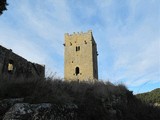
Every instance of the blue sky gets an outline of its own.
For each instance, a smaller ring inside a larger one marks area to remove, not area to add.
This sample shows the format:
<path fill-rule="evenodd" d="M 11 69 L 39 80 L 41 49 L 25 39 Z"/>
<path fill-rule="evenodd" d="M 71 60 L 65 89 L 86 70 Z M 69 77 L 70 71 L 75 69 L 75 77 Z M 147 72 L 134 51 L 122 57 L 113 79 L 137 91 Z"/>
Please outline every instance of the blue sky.
<path fill-rule="evenodd" d="M 71 33 L 92 30 L 95 39 L 97 43 L 99 56 L 98 57 L 99 79 L 105 81 L 109 81 L 115 84 L 124 83 L 128 89 L 136 93 L 146 92 L 159 87 L 160 89 L 160 0 L 8 0 L 9 5 L 7 10 L 0 17 L 0 44 L 25 58 L 30 61 L 46 65 L 46 75 L 48 75 L 56 73 L 56 76 L 63 78 L 64 60 L 64 33 Z"/>

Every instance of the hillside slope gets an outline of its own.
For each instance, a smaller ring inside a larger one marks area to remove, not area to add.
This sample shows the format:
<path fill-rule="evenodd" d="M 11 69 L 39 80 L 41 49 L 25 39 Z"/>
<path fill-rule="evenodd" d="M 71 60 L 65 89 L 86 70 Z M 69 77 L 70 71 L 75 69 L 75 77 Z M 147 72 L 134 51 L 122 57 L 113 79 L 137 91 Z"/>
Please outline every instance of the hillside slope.
<path fill-rule="evenodd" d="M 156 88 L 158 89 L 155 89 L 150 92 L 149 92 L 138 94 L 135 96 L 145 102 L 155 104 L 153 103 L 157 103 L 160 104 L 160 88 Z"/>
<path fill-rule="evenodd" d="M 37 107 L 33 109 L 42 108 L 43 108 L 43 113 L 40 109 L 38 115 L 39 115 L 39 119 L 47 113 L 47 118 L 45 119 L 51 118 L 52 114 L 56 115 L 60 115 L 59 112 L 63 113 L 61 106 L 71 105 L 76 107 L 72 107 L 71 111 L 67 111 L 70 113 L 74 113 L 75 118 L 72 120 L 143 120 L 160 120 L 160 108 L 152 106 L 142 102 L 133 95 L 125 86 L 120 84 L 118 85 L 114 85 L 109 82 L 98 82 L 94 83 L 82 82 L 65 82 L 59 79 L 52 79 L 48 78 L 46 79 L 39 80 L 27 79 L 11 79 L 13 80 L 1 79 L 0 82 L 0 101 L 2 101 L 0 105 L 0 111 L 1 115 L 0 118 L 14 119 L 16 118 L 10 118 L 10 116 L 13 117 L 16 112 L 16 116 L 18 112 L 14 110 L 19 106 L 22 108 L 25 106 L 26 111 L 34 110 L 30 107 L 36 106 Z M 22 120 L 24 115 L 24 117 L 29 116 L 26 119 L 32 119 L 34 112 L 24 114 L 20 114 Z M 52 106 L 59 106 L 58 109 L 52 108 L 44 108 L 42 103 L 48 103 Z M 10 99 L 12 98 L 14 99 L 17 98 L 23 98 L 23 101 L 19 102 L 12 103 Z M 70 106 L 66 108 L 70 110 Z M 3 101 L 8 101 L 7 103 Z"/>

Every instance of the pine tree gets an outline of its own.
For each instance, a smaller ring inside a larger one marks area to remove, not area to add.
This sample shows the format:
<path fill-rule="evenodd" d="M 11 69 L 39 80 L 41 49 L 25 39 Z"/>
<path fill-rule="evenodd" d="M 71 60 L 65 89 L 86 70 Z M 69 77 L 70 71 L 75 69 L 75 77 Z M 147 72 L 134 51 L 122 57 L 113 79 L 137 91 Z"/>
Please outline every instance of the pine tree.
<path fill-rule="evenodd" d="M 8 5 L 6 1 L 7 0 L 0 0 L 0 15 L 2 15 L 4 10 L 7 10 L 6 6 Z"/>

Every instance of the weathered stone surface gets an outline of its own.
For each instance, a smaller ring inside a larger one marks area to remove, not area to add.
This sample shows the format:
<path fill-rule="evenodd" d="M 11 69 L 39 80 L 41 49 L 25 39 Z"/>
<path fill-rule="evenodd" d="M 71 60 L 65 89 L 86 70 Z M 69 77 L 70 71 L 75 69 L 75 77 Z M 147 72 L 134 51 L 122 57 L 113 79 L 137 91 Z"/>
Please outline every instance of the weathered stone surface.
<path fill-rule="evenodd" d="M 160 104 L 158 103 L 154 103 L 154 106 L 160 107 Z"/>
<path fill-rule="evenodd" d="M 13 52 L 12 51 L 11 49 L 7 49 L 4 47 L 0 45 L 0 78 L 3 79 L 7 77 L 8 71 L 8 65 L 9 61 L 12 61 L 13 66 L 12 77 L 16 77 L 31 78 L 39 77 L 37 78 L 44 78 L 45 68 L 45 66 L 39 64 L 33 63 L 28 61 L 22 57 L 18 55 Z"/>
<path fill-rule="evenodd" d="M 81 33 L 65 34 L 65 45 L 64 43 L 65 50 L 64 59 L 65 57 L 64 64 L 64 79 L 67 80 L 78 80 L 82 81 L 84 80 L 91 81 L 95 81 L 95 79 L 98 79 L 98 72 L 97 55 L 97 46 L 95 41 L 91 30 L 85 33 Z"/>
<path fill-rule="evenodd" d="M 73 104 L 63 105 L 55 105 L 48 103 L 34 104 L 22 103 L 18 103 L 11 107 L 10 109 L 5 115 L 3 119 L 4 120 L 75 120 L 77 119 L 77 115 L 76 110 L 77 110 L 77 106 Z"/>
<path fill-rule="evenodd" d="M 4 117 L 3 116 L 9 109 L 11 107 L 15 104 L 18 103 L 23 102 L 23 98 L 19 98 L 15 99 L 5 99 L 0 101 L 0 120 Z"/>

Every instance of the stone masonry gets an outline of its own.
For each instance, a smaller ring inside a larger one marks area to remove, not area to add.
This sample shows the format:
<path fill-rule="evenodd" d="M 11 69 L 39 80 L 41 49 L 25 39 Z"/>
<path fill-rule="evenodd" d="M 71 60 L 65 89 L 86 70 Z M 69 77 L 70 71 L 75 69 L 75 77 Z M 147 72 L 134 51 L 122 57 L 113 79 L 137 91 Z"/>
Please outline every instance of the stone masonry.
<path fill-rule="evenodd" d="M 45 71 L 45 67 L 44 65 L 40 65 L 36 63 L 33 63 L 28 61 L 22 57 L 18 55 L 13 52 L 12 51 L 11 49 L 7 49 L 4 47 L 0 45 L 0 79 L 7 77 L 8 73 L 8 65 L 10 61 L 12 61 L 13 67 L 12 76 L 17 77 L 32 78 L 32 77 L 37 78 L 37 77 L 40 78 L 44 78 Z"/>
<path fill-rule="evenodd" d="M 97 55 L 98 55 L 97 50 L 97 46 L 91 31 L 90 29 L 88 32 L 84 33 L 83 32 L 79 33 L 68 34 L 67 32 L 65 35 L 65 41 L 64 45 L 65 49 L 64 54 L 65 59 L 64 62 L 64 79 L 67 80 L 91 81 L 94 81 L 98 79 L 98 72 Z"/>

